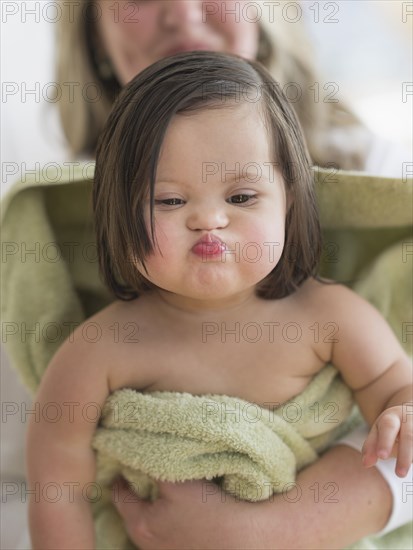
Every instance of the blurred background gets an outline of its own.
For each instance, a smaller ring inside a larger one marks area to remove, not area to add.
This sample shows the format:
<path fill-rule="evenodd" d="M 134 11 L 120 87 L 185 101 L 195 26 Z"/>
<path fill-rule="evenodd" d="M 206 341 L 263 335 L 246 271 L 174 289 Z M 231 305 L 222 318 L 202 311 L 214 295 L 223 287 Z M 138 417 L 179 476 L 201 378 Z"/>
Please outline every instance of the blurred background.
<path fill-rule="evenodd" d="M 341 94 L 364 121 L 380 136 L 403 143 L 407 147 L 412 148 L 413 96 L 407 95 L 403 99 L 403 82 L 406 93 L 413 94 L 413 2 L 361 0 L 351 1 L 345 0 L 337 2 L 319 2 L 320 24 L 314 21 L 314 11 L 309 8 L 315 3 L 308 1 L 301 2 L 308 30 L 313 40 L 320 66 L 326 76 L 339 83 Z M 327 23 L 328 19 L 339 19 L 338 23 Z"/>
<path fill-rule="evenodd" d="M 338 100 L 345 100 L 376 134 L 398 144 L 410 153 L 412 148 L 413 92 L 412 60 L 413 3 L 390 0 L 364 0 L 322 1 L 304 0 L 300 2 L 284 2 L 274 11 L 275 17 L 284 17 L 288 22 L 282 26 L 287 39 L 294 37 L 294 20 L 300 17 L 305 23 L 310 38 L 314 44 L 317 65 L 323 78 L 320 82 L 320 94 L 335 93 Z M 32 170 L 47 163 L 68 161 L 68 156 L 58 119 L 56 105 L 46 98 L 54 91 L 49 85 L 54 79 L 54 40 L 56 12 L 53 7 L 54 2 L 29 0 L 21 2 L 3 0 L 2 6 L 1 60 L 2 68 L 1 139 L 2 176 L 1 189 L 2 195 L 18 177 L 21 170 Z M 334 84 L 323 91 L 322 87 L 329 82 Z"/>

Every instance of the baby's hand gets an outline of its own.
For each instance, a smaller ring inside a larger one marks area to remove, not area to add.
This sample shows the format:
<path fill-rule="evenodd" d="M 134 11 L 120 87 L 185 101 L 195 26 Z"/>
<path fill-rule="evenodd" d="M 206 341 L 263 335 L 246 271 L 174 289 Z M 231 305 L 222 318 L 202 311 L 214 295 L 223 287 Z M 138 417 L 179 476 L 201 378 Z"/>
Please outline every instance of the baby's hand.
<path fill-rule="evenodd" d="M 413 451 L 412 445 L 413 441 L 413 405 L 407 403 L 399 406 L 394 406 L 383 411 L 374 423 L 367 437 L 362 450 L 362 457 L 363 463 L 366 467 L 370 467 L 376 464 L 377 459 L 386 459 L 392 457 L 397 457 L 395 473 L 400 477 L 405 477 L 412 463 Z"/>

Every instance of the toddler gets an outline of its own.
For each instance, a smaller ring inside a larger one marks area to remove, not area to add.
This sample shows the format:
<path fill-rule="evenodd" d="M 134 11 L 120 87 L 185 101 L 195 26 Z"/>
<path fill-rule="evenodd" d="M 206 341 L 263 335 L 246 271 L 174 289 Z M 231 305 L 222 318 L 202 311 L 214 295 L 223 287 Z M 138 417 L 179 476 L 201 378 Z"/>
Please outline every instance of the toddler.
<path fill-rule="evenodd" d="M 397 456 L 396 473 L 405 477 L 412 460 L 412 419 L 406 408 L 412 400 L 411 369 L 408 358 L 385 321 L 372 306 L 344 286 L 317 278 L 321 239 L 310 160 L 296 116 L 277 84 L 260 64 L 232 55 L 193 51 L 164 59 L 141 72 L 120 94 L 101 137 L 97 153 L 93 198 L 100 267 L 106 283 L 118 299 L 89 320 L 99 324 L 103 337 L 94 344 L 81 339 L 81 326 L 54 356 L 42 380 L 37 399 L 40 403 L 59 402 L 64 413 L 59 422 L 31 422 L 28 437 L 28 482 L 75 484 L 73 498 L 51 503 L 32 499 L 29 510 L 33 549 L 94 548 L 94 529 L 90 504 L 82 497 L 82 487 L 95 479 L 95 460 L 91 442 L 96 426 L 78 412 L 90 401 L 102 406 L 110 393 L 125 387 L 147 392 L 168 391 L 236 396 L 263 407 L 274 402 L 283 403 L 302 392 L 316 374 L 330 362 L 341 372 L 371 430 L 364 445 L 363 462 L 369 468 L 379 459 Z M 302 338 L 295 342 L 269 336 L 256 342 L 231 337 L 230 329 L 253 322 L 261 327 L 282 326 L 289 322 L 301 327 Z M 219 327 L 219 333 L 205 339 L 205 327 Z M 320 337 L 314 338 L 314 327 L 320 327 Z M 63 405 L 77 402 L 76 409 Z"/>

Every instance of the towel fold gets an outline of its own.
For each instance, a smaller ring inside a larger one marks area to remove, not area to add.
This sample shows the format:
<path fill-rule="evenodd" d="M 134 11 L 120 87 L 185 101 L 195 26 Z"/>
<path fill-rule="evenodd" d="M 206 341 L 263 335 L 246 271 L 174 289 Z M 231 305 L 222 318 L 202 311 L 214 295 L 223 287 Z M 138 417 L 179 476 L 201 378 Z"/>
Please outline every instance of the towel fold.
<path fill-rule="evenodd" d="M 316 459 L 321 451 L 358 421 L 358 417 L 353 408 L 352 394 L 334 367 L 328 365 L 317 374 L 303 392 L 277 408 L 267 409 L 239 398 L 222 395 L 192 395 L 188 393 L 164 392 L 141 393 L 130 389 L 117 390 L 108 398 L 103 409 L 101 424 L 94 438 L 93 446 L 97 453 L 99 485 L 108 487 L 119 474 L 123 475 L 143 498 L 155 499 L 157 495 L 157 480 L 176 482 L 191 480 L 212 480 L 229 493 L 243 500 L 256 501 L 268 499 L 271 495 L 289 490 L 296 480 L 296 472 Z M 106 505 L 100 501 L 96 520 L 98 541 L 101 548 L 129 548 L 129 543 L 122 532 L 121 523 L 112 507 L 108 491 Z"/>
<path fill-rule="evenodd" d="M 188 480 L 205 480 L 205 496 L 214 490 L 213 483 L 237 498 L 253 502 L 268 499 L 274 494 L 285 493 L 294 487 L 297 471 L 311 463 L 335 440 L 356 426 L 361 421 L 357 408 L 353 405 L 352 394 L 335 368 L 329 365 L 323 368 L 312 380 L 303 392 L 277 408 L 267 409 L 239 398 L 222 395 L 193 395 L 188 393 L 166 392 L 141 393 L 130 389 L 119 390 L 110 396 L 104 406 L 101 422 L 93 441 L 93 446 L 97 453 L 97 481 L 103 492 L 94 512 L 96 530 L 97 548 L 128 550 L 136 548 L 124 533 L 122 521 L 112 503 L 111 485 L 116 477 L 122 474 L 141 498 L 153 500 L 158 496 L 157 481 L 182 482 Z M 351 549 L 410 549 L 412 540 L 410 523 L 381 538 L 368 537 L 357 542 Z"/>

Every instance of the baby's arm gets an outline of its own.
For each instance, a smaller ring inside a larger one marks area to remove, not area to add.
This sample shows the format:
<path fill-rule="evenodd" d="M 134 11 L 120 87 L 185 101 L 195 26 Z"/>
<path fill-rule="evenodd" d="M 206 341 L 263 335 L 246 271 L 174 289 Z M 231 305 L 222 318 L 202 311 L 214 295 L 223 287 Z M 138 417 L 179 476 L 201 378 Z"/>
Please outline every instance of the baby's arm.
<path fill-rule="evenodd" d="M 396 474 L 402 477 L 406 475 L 412 461 L 413 412 L 412 407 L 412 367 L 408 357 L 383 317 L 367 302 L 346 288 L 341 286 L 335 288 L 335 302 L 339 316 L 338 321 L 339 327 L 338 340 L 333 346 L 332 363 L 340 370 L 345 381 L 353 389 L 355 398 L 363 415 L 371 428 L 363 449 L 363 462 L 368 467 L 374 465 L 378 458 L 387 458 L 392 455 L 397 455 Z"/>
<path fill-rule="evenodd" d="M 97 358 L 96 351 L 75 332 L 74 341 L 64 343 L 52 360 L 43 377 L 36 399 L 39 414 L 32 417 L 27 436 L 27 468 L 29 488 L 34 490 L 29 503 L 29 523 L 33 550 L 62 549 L 93 549 L 95 545 L 94 526 L 90 504 L 86 498 L 93 498 L 93 487 L 86 484 L 95 482 L 95 459 L 91 443 L 98 419 L 97 411 L 103 404 L 109 392 L 107 370 Z"/>

